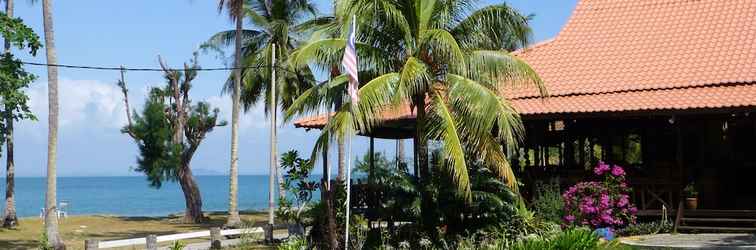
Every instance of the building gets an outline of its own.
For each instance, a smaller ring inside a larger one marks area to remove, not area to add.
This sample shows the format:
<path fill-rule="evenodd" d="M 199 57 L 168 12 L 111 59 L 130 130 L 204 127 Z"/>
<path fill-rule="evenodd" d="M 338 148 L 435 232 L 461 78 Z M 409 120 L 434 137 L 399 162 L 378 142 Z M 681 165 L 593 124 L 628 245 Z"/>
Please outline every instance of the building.
<path fill-rule="evenodd" d="M 745 211 L 756 209 L 756 187 L 752 184 L 756 171 L 756 81 L 756 0 L 581 0 L 568 22 L 556 37 L 514 53 L 530 64 L 544 81 L 549 95 L 543 99 L 535 89 L 513 87 L 503 95 L 511 101 L 521 114 L 527 129 L 527 139 L 512 159 L 523 170 L 518 177 L 526 182 L 558 177 L 564 185 L 588 178 L 591 166 L 600 160 L 627 167 L 638 207 L 646 214 L 659 214 L 662 207 L 677 208 L 683 186 L 693 184 L 699 192 L 699 211 L 712 210 Z M 413 112 L 405 107 L 388 115 L 386 129 L 400 129 L 412 122 Z M 297 121 L 298 127 L 317 128 L 326 122 L 324 116 Z"/>

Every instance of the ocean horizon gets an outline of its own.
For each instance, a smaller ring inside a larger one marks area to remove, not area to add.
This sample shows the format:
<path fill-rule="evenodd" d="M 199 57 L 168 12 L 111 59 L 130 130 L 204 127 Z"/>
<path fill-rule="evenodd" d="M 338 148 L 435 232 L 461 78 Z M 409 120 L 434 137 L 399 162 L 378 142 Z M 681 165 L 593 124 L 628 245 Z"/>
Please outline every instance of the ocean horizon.
<path fill-rule="evenodd" d="M 163 216 L 183 212 L 185 207 L 183 195 L 177 182 L 164 182 L 160 189 L 151 188 L 145 176 L 68 176 L 58 178 L 58 187 L 57 197 L 58 202 L 65 202 L 69 204 L 64 210 L 70 215 L 104 215 L 127 216 Z M 44 205 L 46 185 L 44 177 L 15 177 L 15 196 L 17 216 L 22 217 L 38 217 Z M 268 205 L 268 175 L 239 175 L 238 204 L 239 210 L 266 210 Z M 195 177 L 201 192 L 203 204 L 203 211 L 228 211 L 228 201 L 229 179 L 227 175 L 200 175 Z M 5 209 L 5 178 L 0 178 L 0 194 L 3 200 L 0 205 L 0 214 Z M 313 195 L 313 200 L 318 200 L 320 194 L 316 191 Z M 321 175 L 315 175 L 311 177 L 318 180 Z"/>

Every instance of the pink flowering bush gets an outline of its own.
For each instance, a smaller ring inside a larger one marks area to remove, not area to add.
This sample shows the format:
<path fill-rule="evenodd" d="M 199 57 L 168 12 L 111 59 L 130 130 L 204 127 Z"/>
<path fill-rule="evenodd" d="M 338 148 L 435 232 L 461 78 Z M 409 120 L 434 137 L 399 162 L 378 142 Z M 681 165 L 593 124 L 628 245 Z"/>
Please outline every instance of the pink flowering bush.
<path fill-rule="evenodd" d="M 628 185 L 625 178 L 626 173 L 622 167 L 615 165 L 611 166 L 600 161 L 593 171 L 595 175 L 600 181 L 581 182 L 571 187 L 563 194 L 565 215 L 563 219 L 566 226 L 589 226 L 593 228 L 620 228 L 630 224 L 634 224 L 636 219 L 637 208 L 631 203 L 629 195 L 631 189 Z"/>

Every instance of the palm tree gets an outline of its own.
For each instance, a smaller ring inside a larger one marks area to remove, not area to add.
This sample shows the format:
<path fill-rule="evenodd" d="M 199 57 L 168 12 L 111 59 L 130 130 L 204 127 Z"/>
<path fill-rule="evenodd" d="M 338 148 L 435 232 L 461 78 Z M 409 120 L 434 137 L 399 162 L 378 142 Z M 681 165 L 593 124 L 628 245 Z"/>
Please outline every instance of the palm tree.
<path fill-rule="evenodd" d="M 433 209 L 428 188 L 431 184 L 431 172 L 428 162 L 428 140 L 441 141 L 448 167 L 438 171 L 448 171 L 463 198 L 469 201 L 472 197 L 464 153 L 466 148 L 479 153 L 480 159 L 512 188 L 516 187 L 516 181 L 501 145 L 515 148 L 524 132 L 518 113 L 502 95 L 511 84 L 532 84 L 545 95 L 545 90 L 536 74 L 528 65 L 505 50 L 525 46 L 530 30 L 527 24 L 529 18 L 502 4 L 473 9 L 476 1 L 445 0 L 358 0 L 350 2 L 345 13 L 359 18 L 358 51 L 360 62 L 360 79 L 366 79 L 359 91 L 361 101 L 353 110 L 352 105 L 345 105 L 324 128 L 331 133 L 355 127 L 367 133 L 382 122 L 381 113 L 387 109 L 409 104 L 416 109 L 415 139 L 416 157 L 423 190 L 423 224 L 431 229 L 433 220 L 430 213 Z M 342 38 L 318 40 L 304 46 L 293 56 L 292 63 L 296 68 L 309 64 L 326 67 L 334 64 L 343 52 L 345 33 Z M 324 98 L 303 96 L 293 105 L 301 111 L 317 111 Z"/>
<path fill-rule="evenodd" d="M 49 242 L 54 249 L 66 249 L 65 245 L 58 231 L 56 198 L 57 190 L 56 167 L 58 128 L 58 114 L 59 110 L 58 99 L 58 74 L 57 67 L 53 66 L 47 66 L 48 84 L 49 112 L 48 120 L 49 124 L 48 143 L 47 180 L 47 189 L 45 203 L 45 231 Z M 47 64 L 52 65 L 57 64 L 57 58 L 54 39 L 54 32 L 52 10 L 52 0 L 43 0 L 43 19 L 45 46 L 46 50 Z"/>
<path fill-rule="evenodd" d="M 224 8 L 224 4 L 229 13 L 231 20 L 235 22 L 236 26 L 234 38 L 235 42 L 234 65 L 235 69 L 233 73 L 232 107 L 231 157 L 229 179 L 230 177 L 229 200 L 229 207 L 228 211 L 229 215 L 226 222 L 226 226 L 231 227 L 237 227 L 241 222 L 238 209 L 238 139 L 239 119 L 241 83 L 241 69 L 237 68 L 241 66 L 241 57 L 242 37 L 244 2 L 243 0 L 219 0 L 218 8 L 219 12 Z"/>
<path fill-rule="evenodd" d="M 295 49 L 301 42 L 300 32 L 305 31 L 310 24 L 306 20 L 316 14 L 315 7 L 309 0 L 248 0 L 243 7 L 243 14 L 251 23 L 254 29 L 239 29 L 220 32 L 211 37 L 203 46 L 209 48 L 218 49 L 230 46 L 232 39 L 241 38 L 241 47 L 240 52 L 235 52 L 242 57 L 241 66 L 246 68 L 242 70 L 241 77 L 244 84 L 241 88 L 240 100 L 245 111 L 262 101 L 265 105 L 265 114 L 271 118 L 272 132 L 274 130 L 278 107 L 287 108 L 302 91 L 310 87 L 313 77 L 309 71 L 280 70 L 276 78 L 275 91 L 272 91 L 271 72 L 271 66 L 273 55 L 273 45 L 275 44 L 275 58 L 279 61 L 285 61 L 291 50 Z M 227 81 L 223 91 L 234 93 L 232 82 Z M 284 197 L 286 190 L 279 184 L 279 196 Z M 276 156 L 275 145 L 271 145 L 271 154 Z M 282 175 L 277 175 L 279 183 L 283 184 Z M 278 93 L 274 98 L 272 92 Z M 275 208 L 270 206 L 271 211 Z"/>
<path fill-rule="evenodd" d="M 14 194 L 15 184 L 14 174 L 15 172 L 15 166 L 13 158 L 13 119 L 11 117 L 5 119 L 6 125 L 6 144 L 6 201 L 3 223 L 3 227 L 10 228 L 14 227 L 19 222 L 16 215 Z M 12 17 L 14 8 L 13 5 L 13 0 L 5 0 L 6 5 L 5 8 L 5 13 L 8 17 Z M 10 41 L 6 40 L 4 44 L 4 53 L 10 53 L 11 46 Z M 7 108 L 6 107 L 5 114 L 11 114 L 12 111 Z"/>

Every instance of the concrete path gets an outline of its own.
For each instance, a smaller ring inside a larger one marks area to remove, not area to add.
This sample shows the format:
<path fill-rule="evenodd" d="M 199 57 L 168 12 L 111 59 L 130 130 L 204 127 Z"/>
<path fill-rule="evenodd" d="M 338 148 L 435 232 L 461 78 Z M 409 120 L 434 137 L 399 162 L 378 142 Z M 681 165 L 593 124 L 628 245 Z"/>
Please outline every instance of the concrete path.
<path fill-rule="evenodd" d="M 210 250 L 210 244 L 209 240 L 204 242 L 195 243 L 187 244 L 182 250 Z M 225 239 L 221 242 L 221 246 L 224 248 L 238 245 L 242 243 L 242 239 L 238 238 L 234 239 Z M 279 240 L 283 240 L 287 238 L 289 233 L 283 233 L 275 232 L 274 235 L 274 239 Z M 159 247 L 158 250 L 169 250 L 169 247 Z M 259 236 L 262 237 L 262 235 Z"/>
<path fill-rule="evenodd" d="M 654 235 L 634 236 L 621 238 L 620 241 L 624 244 L 638 247 L 641 249 L 756 249 L 756 235 L 750 234 L 661 234 Z"/>

